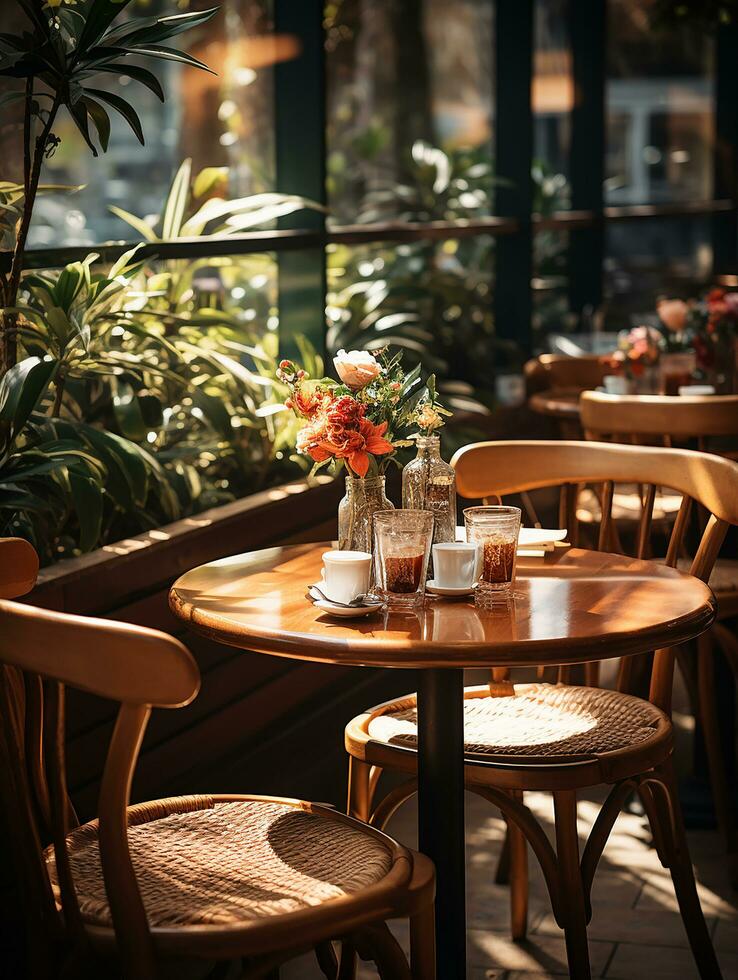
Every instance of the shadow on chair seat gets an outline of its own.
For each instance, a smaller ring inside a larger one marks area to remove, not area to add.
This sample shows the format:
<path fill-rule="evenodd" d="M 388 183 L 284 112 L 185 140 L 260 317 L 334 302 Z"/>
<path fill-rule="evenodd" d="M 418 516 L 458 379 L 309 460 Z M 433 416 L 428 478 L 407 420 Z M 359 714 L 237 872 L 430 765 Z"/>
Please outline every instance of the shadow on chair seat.
<path fill-rule="evenodd" d="M 383 841 L 366 833 L 362 828 L 282 802 L 250 799 L 219 800 L 203 796 L 168 800 L 167 814 L 159 817 L 146 812 L 147 807 L 132 808 L 128 834 L 129 848 L 150 927 L 156 939 L 156 929 L 187 926 L 237 927 L 251 920 L 292 913 L 360 892 L 384 879 L 391 869 L 393 857 Z M 97 821 L 73 830 L 66 839 L 82 917 L 90 925 L 113 928 L 100 862 Z M 58 885 L 53 848 L 46 853 L 52 884 Z"/>
<path fill-rule="evenodd" d="M 669 724 L 667 716 L 651 703 L 635 697 L 604 689 L 537 683 L 514 685 L 514 695 L 490 697 L 488 686 L 465 689 L 464 719 L 465 731 L 465 750 L 468 755 L 508 756 L 523 764 L 526 756 L 545 757 L 548 762 L 571 761 L 625 749 L 657 737 Z M 366 726 L 369 738 L 374 741 L 414 748 L 417 744 L 417 719 L 416 696 L 412 696 L 375 708 Z"/>

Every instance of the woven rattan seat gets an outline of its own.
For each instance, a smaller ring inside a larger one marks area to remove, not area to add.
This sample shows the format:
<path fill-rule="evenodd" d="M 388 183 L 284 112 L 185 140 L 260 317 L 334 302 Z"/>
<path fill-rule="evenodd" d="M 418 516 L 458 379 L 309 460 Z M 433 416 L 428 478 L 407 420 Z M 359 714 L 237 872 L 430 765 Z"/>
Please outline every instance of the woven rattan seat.
<path fill-rule="evenodd" d="M 660 723 L 667 721 L 666 716 L 652 704 L 635 697 L 601 689 L 539 683 L 514 686 L 514 696 L 476 696 L 482 689 L 466 689 L 464 706 L 465 751 L 470 754 L 561 757 L 597 755 L 636 745 L 652 737 Z M 372 740 L 407 747 L 417 746 L 417 722 L 416 699 L 414 695 L 378 709 L 369 721 L 368 732 Z"/>
<path fill-rule="evenodd" d="M 131 855 L 150 927 L 232 924 L 261 917 L 283 915 L 354 893 L 380 881 L 391 870 L 391 854 L 382 841 L 349 824 L 327 819 L 288 804 L 266 801 L 215 802 L 207 797 L 192 797 L 170 802 L 186 810 L 129 827 L 128 837 Z M 100 866 L 96 821 L 74 830 L 67 839 L 71 866 L 83 917 L 90 924 L 108 926 L 112 924 Z M 52 883 L 56 885 L 56 869 L 52 853 L 46 856 Z"/>

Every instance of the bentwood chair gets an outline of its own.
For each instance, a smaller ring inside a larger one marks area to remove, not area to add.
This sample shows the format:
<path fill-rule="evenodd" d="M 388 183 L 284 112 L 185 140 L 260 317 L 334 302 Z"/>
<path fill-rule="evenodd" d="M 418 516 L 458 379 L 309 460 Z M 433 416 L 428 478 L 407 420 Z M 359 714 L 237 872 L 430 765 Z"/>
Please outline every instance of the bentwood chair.
<path fill-rule="evenodd" d="M 382 978 L 434 978 L 433 867 L 427 859 L 404 848 L 380 832 L 327 807 L 291 799 L 241 795 L 205 795 L 171 798 L 129 805 L 131 779 L 152 707 L 178 708 L 195 699 L 201 681 L 196 663 L 184 645 L 165 633 L 117 622 L 74 616 L 7 601 L 32 587 L 38 562 L 30 545 L 15 539 L 0 539 L 0 787 L 28 935 L 29 977 L 121 975 L 131 980 L 149 980 L 173 969 L 181 977 L 184 962 L 190 963 L 189 976 L 225 976 L 231 960 L 241 960 L 239 977 L 277 977 L 280 963 L 314 948 L 323 974 L 332 980 L 352 975 L 356 952 L 378 964 Z M 97 819 L 79 827 L 68 799 L 65 780 L 64 723 L 65 684 L 121 703 L 103 774 Z M 410 917 L 413 972 L 384 921 L 395 916 Z M 330 940 L 343 940 L 339 961 Z"/>
<path fill-rule="evenodd" d="M 531 845 L 543 869 L 556 921 L 564 929 L 571 976 L 590 977 L 586 930 L 591 914 L 590 893 L 595 871 L 621 806 L 634 790 L 639 792 L 651 824 L 660 860 L 670 870 L 688 938 L 702 978 L 719 977 L 719 969 L 698 899 L 683 827 L 672 763 L 673 736 L 670 712 L 675 651 L 667 649 L 653 653 L 648 700 L 627 693 L 629 673 L 622 669 L 617 690 L 567 684 L 568 668 L 560 668 L 558 683 L 537 683 L 512 685 L 508 669 L 494 669 L 490 686 L 466 688 L 464 710 L 470 745 L 465 761 L 465 787 L 500 808 L 508 824 L 512 934 L 518 940 L 527 934 L 527 842 Z M 685 496 L 668 546 L 667 565 L 676 565 L 693 500 L 711 514 L 691 568 L 692 574 L 707 582 L 729 525 L 738 523 L 738 464 L 716 456 L 683 450 L 626 446 L 601 442 L 482 442 L 460 450 L 454 458 L 459 496 L 490 501 L 526 490 L 604 482 L 604 500 L 611 500 L 614 481 L 667 485 Z M 412 726 L 416 721 L 416 694 L 374 707 L 350 721 L 344 740 L 349 756 L 349 811 L 381 828 L 417 787 L 413 778 L 382 797 L 377 786 L 382 770 L 414 774 L 418 757 L 412 749 Z M 577 791 L 603 784 L 611 788 L 580 856 L 576 822 Z M 555 851 L 522 796 L 526 790 L 552 791 L 557 835 Z M 513 727 L 521 735 L 512 751 L 507 736 Z M 612 519 L 606 508 L 605 525 Z"/>
<path fill-rule="evenodd" d="M 738 446 L 738 395 L 681 397 L 657 396 L 616 396 L 595 392 L 584 392 L 580 399 L 580 410 L 583 426 L 588 437 L 599 439 L 606 438 L 621 441 L 657 442 L 669 445 L 695 441 L 699 449 L 735 457 Z M 713 568 L 709 583 L 717 598 L 717 621 L 709 632 L 702 635 L 697 642 L 696 670 L 690 670 L 690 661 L 680 658 L 691 691 L 696 691 L 695 711 L 699 713 L 704 738 L 716 815 L 729 857 L 733 882 L 738 886 L 738 826 L 729 787 L 717 712 L 715 688 L 715 648 L 721 651 L 738 684 L 738 639 L 727 623 L 738 618 L 738 559 L 719 558 Z M 646 513 L 650 501 L 644 497 L 640 502 L 642 515 Z M 642 550 L 647 542 L 642 538 L 638 546 Z M 677 563 L 685 568 L 686 559 Z"/>
<path fill-rule="evenodd" d="M 600 357 L 593 355 L 570 356 L 550 353 L 540 355 L 524 364 L 524 373 L 529 391 L 578 389 L 582 390 L 598 387 L 607 371 Z"/>

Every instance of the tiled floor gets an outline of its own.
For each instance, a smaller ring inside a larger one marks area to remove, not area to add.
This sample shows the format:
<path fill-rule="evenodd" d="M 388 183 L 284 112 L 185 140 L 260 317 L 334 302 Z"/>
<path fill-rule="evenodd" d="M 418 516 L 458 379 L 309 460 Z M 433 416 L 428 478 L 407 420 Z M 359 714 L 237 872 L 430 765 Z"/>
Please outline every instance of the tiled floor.
<path fill-rule="evenodd" d="M 649 831 L 643 818 L 626 813 L 619 817 L 600 864 L 593 894 L 594 915 L 589 929 L 592 976 L 618 980 L 688 980 L 697 977 L 668 876 L 649 843 Z M 467 794 L 468 980 L 536 980 L 567 973 L 563 936 L 551 915 L 544 882 L 531 852 L 531 887 L 529 939 L 523 944 L 512 943 L 508 931 L 507 888 L 493 883 L 495 865 L 504 832 L 499 813 L 477 797 Z M 690 832 L 689 837 L 703 905 L 726 980 L 738 979 L 738 893 L 731 891 L 721 844 L 716 832 Z M 394 817 L 388 831 L 406 844 L 415 846 L 415 807 L 410 803 Z M 283 980 L 313 980 L 322 976 L 308 957 L 283 968 Z M 545 794 L 531 793 L 525 799 L 550 831 L 552 826 L 550 803 Z M 579 805 L 580 835 L 582 841 L 598 810 L 593 798 L 583 798 Z M 376 978 L 375 970 L 362 963 L 360 980 Z M 407 931 L 399 924 L 393 927 L 404 946 Z"/>

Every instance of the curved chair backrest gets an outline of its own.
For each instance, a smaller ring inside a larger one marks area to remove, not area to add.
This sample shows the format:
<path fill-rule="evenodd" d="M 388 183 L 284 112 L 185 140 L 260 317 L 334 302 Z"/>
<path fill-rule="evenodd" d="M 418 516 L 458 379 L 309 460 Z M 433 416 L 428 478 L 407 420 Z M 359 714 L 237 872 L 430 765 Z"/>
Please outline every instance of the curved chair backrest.
<path fill-rule="evenodd" d="M 655 437 L 668 440 L 698 439 L 701 448 L 705 448 L 708 437 L 738 436 L 738 395 L 709 396 L 621 395 L 615 395 L 594 391 L 584 391 L 580 397 L 579 405 L 582 427 L 589 438 L 628 436 L 633 437 Z"/>
<path fill-rule="evenodd" d="M 586 389 L 598 387 L 607 371 L 600 358 L 595 355 L 569 356 L 558 354 L 543 354 L 524 365 L 524 372 L 531 388 L 538 390 L 549 389 Z"/>
<path fill-rule="evenodd" d="M 680 554 L 693 500 L 710 513 L 691 567 L 692 574 L 707 582 L 729 526 L 738 524 L 738 463 L 715 455 L 689 450 L 579 441 L 508 441 L 476 443 L 459 450 L 451 460 L 456 472 L 458 493 L 462 497 L 492 501 L 509 494 L 556 486 L 575 492 L 579 484 L 598 483 L 604 484 L 599 546 L 601 550 L 610 537 L 614 483 L 639 483 L 647 486 L 638 538 L 638 557 L 644 556 L 650 534 L 656 486 L 665 486 L 681 494 L 683 498 L 669 541 L 666 563 L 674 567 Z M 670 703 L 673 655 L 661 650 L 656 659 L 652 676 L 652 696 L 662 707 Z M 572 507 L 566 510 L 574 522 L 576 508 Z M 570 540 L 576 528 L 568 526 Z"/>
<path fill-rule="evenodd" d="M 24 897 L 29 903 L 28 913 L 43 925 L 49 943 L 62 932 L 42 854 L 43 844 L 54 843 L 65 932 L 73 936 L 83 931 L 64 839 L 74 816 L 68 801 L 65 773 L 64 718 L 64 685 L 121 702 L 104 769 L 99 804 L 99 837 L 103 872 L 116 931 L 120 922 L 140 936 L 148 936 L 145 914 L 128 850 L 126 811 L 133 772 L 152 706 L 175 708 L 189 703 L 199 691 L 200 675 L 192 655 L 177 639 L 160 632 L 119 622 L 75 616 L 0 599 L 0 755 L 4 808 L 12 823 L 14 850 L 19 858 Z M 0 539 L 0 595 L 19 595 L 21 584 L 34 585 L 27 548 L 19 548 L 16 539 Z M 27 563 L 21 567 L 10 562 L 19 556 Z"/>
<path fill-rule="evenodd" d="M 37 553 L 30 543 L 20 538 L 0 538 L 0 599 L 10 599 L 28 594 L 34 586 L 39 568 L 39 561 Z"/>

